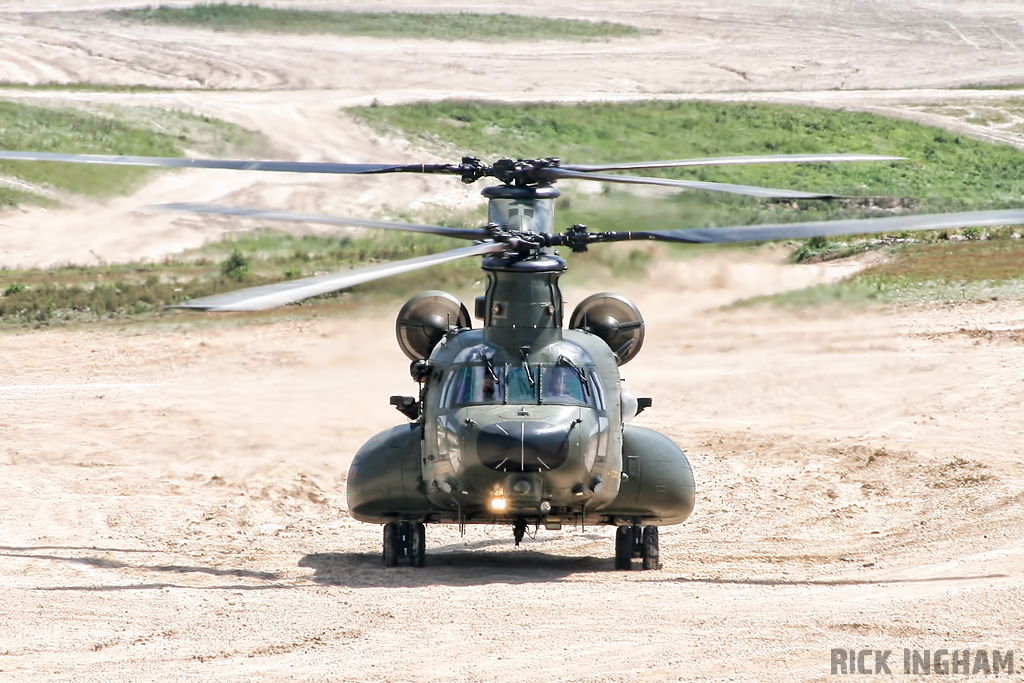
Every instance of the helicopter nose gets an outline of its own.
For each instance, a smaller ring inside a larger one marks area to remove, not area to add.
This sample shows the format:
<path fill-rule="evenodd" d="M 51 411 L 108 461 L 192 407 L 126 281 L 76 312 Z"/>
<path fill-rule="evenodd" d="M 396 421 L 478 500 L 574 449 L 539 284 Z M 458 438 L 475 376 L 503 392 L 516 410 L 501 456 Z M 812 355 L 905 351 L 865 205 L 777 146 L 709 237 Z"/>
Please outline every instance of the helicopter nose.
<path fill-rule="evenodd" d="M 552 470 L 563 464 L 568 457 L 570 442 L 570 429 L 564 426 L 558 426 L 543 422 L 521 421 L 511 421 L 486 425 L 479 430 L 477 437 L 477 453 L 483 465 L 494 470 L 509 472 L 538 472 Z"/>

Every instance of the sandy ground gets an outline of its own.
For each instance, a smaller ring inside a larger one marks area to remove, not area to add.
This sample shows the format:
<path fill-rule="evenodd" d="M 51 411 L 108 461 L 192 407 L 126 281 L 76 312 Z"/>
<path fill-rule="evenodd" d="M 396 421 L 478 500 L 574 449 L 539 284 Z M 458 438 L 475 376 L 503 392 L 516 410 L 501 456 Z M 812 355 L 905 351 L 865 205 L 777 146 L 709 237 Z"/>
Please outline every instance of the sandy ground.
<path fill-rule="evenodd" d="M 1020 411 L 1024 398 L 1024 316 L 1017 302 L 951 302 L 896 310 L 788 312 L 759 308 L 720 309 L 733 299 L 835 279 L 836 267 L 790 267 L 771 251 L 662 266 L 652 281 L 627 288 L 649 321 L 645 351 L 622 371 L 630 388 L 656 402 L 639 420 L 687 446 L 698 477 L 698 509 L 686 524 L 662 529 L 663 572 L 614 572 L 608 529 L 543 531 L 514 550 L 507 528 L 429 529 L 427 569 L 380 568 L 378 527 L 356 523 L 345 512 L 344 477 L 353 452 L 375 431 L 402 421 L 386 399 L 414 388 L 393 337 L 393 310 L 336 319 L 276 319 L 245 326 L 233 319 L 0 335 L 0 680 L 122 680 L 825 680 L 832 648 L 894 650 L 891 669 L 901 675 L 901 649 L 1019 649 L 1015 666 L 1023 672 L 1024 503 Z M 605 44 L 483 44 L 218 34 L 120 25 L 69 11 L 131 5 L 127 2 L 0 1 L 0 80 L 128 83 L 231 90 L 127 95 L 4 91 L 5 98 L 178 107 L 231 120 L 268 134 L 283 158 L 370 161 L 425 159 L 400 141 L 374 138 L 337 113 L 338 106 L 463 95 L 507 99 L 597 99 L 694 96 L 798 101 L 885 111 L 1019 144 L 1015 125 L 974 123 L 950 107 L 1015 109 L 1014 91 L 943 91 L 946 86 L 1009 82 L 1023 72 L 1024 7 L 1005 2 L 687 2 L 605 2 L 596 13 L 580 2 L 559 3 L 559 16 L 609 18 L 664 30 L 660 35 Z M 166 175 L 125 200 L 0 214 L 0 260 L 5 266 L 158 257 L 221 234 L 226 223 L 135 214 L 130 210 L 157 201 L 238 201 L 373 216 L 409 201 L 450 205 L 474 201 L 474 190 L 436 180 L 287 178 L 194 172 Z M 392 8 L 496 11 L 507 7 L 444 0 L 388 3 Z M 514 11 L 549 15 L 548 4 L 526 0 Z M 296 1 L 295 6 L 358 8 L 359 3 Z M 589 292 L 569 290 L 569 306 Z"/>

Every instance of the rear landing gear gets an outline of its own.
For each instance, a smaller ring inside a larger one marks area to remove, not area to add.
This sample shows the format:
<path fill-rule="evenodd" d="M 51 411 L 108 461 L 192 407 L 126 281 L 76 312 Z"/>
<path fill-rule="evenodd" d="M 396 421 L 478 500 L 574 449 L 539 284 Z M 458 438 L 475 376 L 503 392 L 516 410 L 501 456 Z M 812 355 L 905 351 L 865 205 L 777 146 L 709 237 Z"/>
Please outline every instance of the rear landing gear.
<path fill-rule="evenodd" d="M 393 567 L 398 565 L 401 560 L 407 558 L 411 567 L 423 567 L 425 562 L 425 524 L 415 522 L 392 522 L 384 525 L 383 534 L 383 563 L 385 567 Z"/>
<path fill-rule="evenodd" d="M 616 531 L 615 548 L 615 570 L 630 570 L 632 566 L 632 559 L 638 557 L 642 559 L 642 566 L 644 570 L 654 570 L 661 569 L 658 527 L 654 526 L 626 525 L 618 526 Z"/>

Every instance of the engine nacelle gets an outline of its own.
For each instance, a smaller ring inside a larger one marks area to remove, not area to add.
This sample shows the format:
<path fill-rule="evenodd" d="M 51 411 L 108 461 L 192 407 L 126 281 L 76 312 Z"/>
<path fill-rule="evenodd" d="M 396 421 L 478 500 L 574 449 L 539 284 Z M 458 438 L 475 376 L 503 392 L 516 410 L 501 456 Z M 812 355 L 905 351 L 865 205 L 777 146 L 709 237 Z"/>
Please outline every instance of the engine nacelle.
<path fill-rule="evenodd" d="M 431 290 L 416 295 L 404 304 L 398 314 L 396 324 L 396 336 L 401 350 L 412 360 L 427 359 L 436 345 L 451 328 L 468 328 L 472 326 L 468 310 L 457 298 L 447 292 Z"/>
<path fill-rule="evenodd" d="M 570 319 L 569 327 L 594 334 L 606 342 L 615 354 L 619 365 L 625 364 L 639 353 L 644 339 L 645 329 L 644 321 L 637 307 L 624 296 L 612 293 L 598 293 L 588 297 L 575 308 Z"/>

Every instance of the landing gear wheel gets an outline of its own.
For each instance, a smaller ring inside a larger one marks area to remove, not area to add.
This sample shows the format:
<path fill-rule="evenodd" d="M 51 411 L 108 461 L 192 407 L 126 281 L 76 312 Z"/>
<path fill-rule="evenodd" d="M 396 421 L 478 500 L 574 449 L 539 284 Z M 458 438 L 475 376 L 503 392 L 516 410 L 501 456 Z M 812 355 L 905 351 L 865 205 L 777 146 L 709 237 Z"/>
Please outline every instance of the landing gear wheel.
<path fill-rule="evenodd" d="M 383 563 L 385 567 L 392 567 L 397 566 L 399 559 L 403 554 L 403 550 L 402 539 L 398 523 L 388 523 L 384 525 L 383 534 Z"/>
<path fill-rule="evenodd" d="M 644 570 L 657 570 L 661 569 L 658 526 L 644 526 L 642 534 L 642 546 L 641 550 L 642 564 Z"/>
<path fill-rule="evenodd" d="M 425 525 L 422 523 L 410 523 L 409 546 L 409 553 L 410 565 L 415 568 L 423 567 L 425 562 Z"/>
<path fill-rule="evenodd" d="M 616 531 L 615 548 L 615 570 L 630 570 L 632 562 L 634 545 L 633 540 L 633 527 L 629 524 L 618 526 Z"/>

